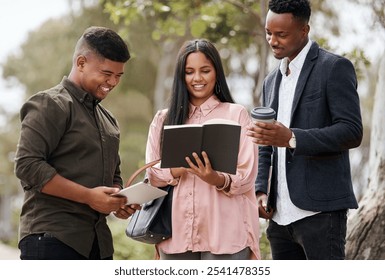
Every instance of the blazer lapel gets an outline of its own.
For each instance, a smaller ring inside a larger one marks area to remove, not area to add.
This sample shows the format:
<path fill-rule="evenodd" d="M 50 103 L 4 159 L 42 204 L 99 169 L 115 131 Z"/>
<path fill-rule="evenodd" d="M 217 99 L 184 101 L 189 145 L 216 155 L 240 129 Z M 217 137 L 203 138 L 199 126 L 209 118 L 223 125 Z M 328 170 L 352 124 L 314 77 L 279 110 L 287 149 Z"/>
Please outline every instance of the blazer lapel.
<path fill-rule="evenodd" d="M 294 96 L 292 108 L 291 119 L 291 121 L 298 104 L 301 96 L 302 96 L 305 85 L 312 70 L 315 64 L 315 62 L 318 56 L 318 52 L 319 48 L 318 44 L 315 42 L 313 42 L 308 54 L 307 55 L 305 60 L 300 74 L 297 83 Z"/>
<path fill-rule="evenodd" d="M 279 89 L 282 78 L 282 75 L 278 68 L 277 70 L 273 82 L 274 83 L 272 88 L 271 93 L 268 97 L 268 99 L 265 106 L 269 107 L 273 109 L 277 112 L 278 111 Z"/>

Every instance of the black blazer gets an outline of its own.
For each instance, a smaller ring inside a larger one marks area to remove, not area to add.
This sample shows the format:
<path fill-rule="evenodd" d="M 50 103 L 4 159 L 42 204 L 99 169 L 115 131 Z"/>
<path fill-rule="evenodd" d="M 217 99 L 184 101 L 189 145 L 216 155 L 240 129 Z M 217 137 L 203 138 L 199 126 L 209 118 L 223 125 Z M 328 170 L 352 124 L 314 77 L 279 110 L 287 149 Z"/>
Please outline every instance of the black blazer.
<path fill-rule="evenodd" d="M 290 127 L 296 136 L 296 149 L 286 149 L 286 169 L 288 188 L 292 202 L 301 209 L 313 211 L 332 211 L 358 207 L 352 186 L 349 155 L 349 150 L 360 145 L 363 134 L 359 98 L 357 91 L 357 79 L 353 65 L 348 59 L 331 53 L 319 47 L 317 43 L 313 42 L 302 68 L 295 91 Z M 282 77 L 281 73 L 277 67 L 266 77 L 263 87 L 263 105 L 278 110 L 278 95 L 279 87 Z M 256 192 L 267 192 L 267 181 L 271 155 L 273 147 L 259 147 L 259 158 L 258 175 L 256 181 Z M 277 156 L 274 156 L 270 201 L 275 208 L 275 197 L 277 185 Z"/>

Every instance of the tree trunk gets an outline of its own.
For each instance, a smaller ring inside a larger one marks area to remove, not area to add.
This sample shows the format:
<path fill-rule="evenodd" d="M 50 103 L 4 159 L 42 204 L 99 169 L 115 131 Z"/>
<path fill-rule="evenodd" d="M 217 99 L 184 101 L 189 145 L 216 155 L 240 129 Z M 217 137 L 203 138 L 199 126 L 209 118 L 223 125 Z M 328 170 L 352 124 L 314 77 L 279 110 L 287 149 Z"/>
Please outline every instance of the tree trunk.
<path fill-rule="evenodd" d="M 157 69 L 157 73 L 154 92 L 154 114 L 159 110 L 164 108 L 165 106 L 166 94 L 167 96 L 165 82 L 169 74 L 169 69 L 172 62 L 175 56 L 174 55 L 172 45 L 169 43 L 164 43 L 162 51 L 163 55 L 159 59 L 159 63 Z"/>
<path fill-rule="evenodd" d="M 377 83 L 372 119 L 372 126 L 369 163 L 369 171 L 368 188 L 360 202 L 360 208 L 349 218 L 346 250 L 346 259 L 368 259 L 372 260 L 385 259 L 385 163 L 385 116 L 384 112 L 385 104 L 385 52 L 381 60 Z"/>
<path fill-rule="evenodd" d="M 171 93 L 172 79 L 170 81 L 170 88 L 168 88 L 165 82 L 169 76 L 173 78 L 174 70 L 176 63 L 176 55 L 179 49 L 184 41 L 184 38 L 180 38 L 172 42 L 163 42 L 162 55 L 159 59 L 159 61 L 157 69 L 157 73 L 154 92 L 154 104 L 153 111 L 154 114 L 159 110 L 167 107 L 167 103 L 168 97 Z"/>
<path fill-rule="evenodd" d="M 267 75 L 268 68 L 267 63 L 270 49 L 266 40 L 263 37 L 262 40 L 256 40 L 256 43 L 259 48 L 259 53 L 260 65 L 259 70 L 254 78 L 255 84 L 253 91 L 253 102 L 254 106 L 261 106 L 261 96 L 263 84 L 264 80 Z M 264 30 L 265 21 L 268 9 L 267 0 L 261 0 L 260 3 L 261 10 L 260 11 L 260 26 L 259 30 Z"/>

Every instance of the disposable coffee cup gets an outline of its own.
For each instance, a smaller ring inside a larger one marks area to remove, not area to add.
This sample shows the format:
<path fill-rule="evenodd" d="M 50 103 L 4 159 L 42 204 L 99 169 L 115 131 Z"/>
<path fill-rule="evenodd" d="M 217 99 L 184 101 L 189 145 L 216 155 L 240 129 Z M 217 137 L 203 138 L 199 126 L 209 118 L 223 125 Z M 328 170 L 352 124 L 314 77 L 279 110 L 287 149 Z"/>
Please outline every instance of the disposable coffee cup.
<path fill-rule="evenodd" d="M 276 116 L 276 112 L 272 109 L 267 107 L 255 107 L 255 108 L 251 110 L 251 117 L 254 124 L 257 122 L 272 123 L 274 122 Z M 257 145 L 261 146 L 265 146 L 267 145 L 259 144 Z"/>
<path fill-rule="evenodd" d="M 276 115 L 276 113 L 274 109 L 266 107 L 256 107 L 251 110 L 251 116 L 253 123 L 260 122 L 270 123 L 274 122 Z"/>

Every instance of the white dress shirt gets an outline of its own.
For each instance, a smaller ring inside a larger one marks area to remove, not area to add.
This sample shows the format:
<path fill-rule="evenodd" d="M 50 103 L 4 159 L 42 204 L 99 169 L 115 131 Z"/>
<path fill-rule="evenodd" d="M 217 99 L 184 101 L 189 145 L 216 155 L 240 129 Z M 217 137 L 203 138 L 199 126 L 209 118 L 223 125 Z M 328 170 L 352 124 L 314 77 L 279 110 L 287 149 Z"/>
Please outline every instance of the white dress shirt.
<path fill-rule="evenodd" d="M 292 107 L 295 91 L 298 79 L 306 57 L 310 49 L 312 43 L 310 39 L 307 44 L 295 58 L 290 63 L 288 58 L 286 57 L 281 60 L 280 66 L 280 70 L 283 75 L 279 90 L 279 104 L 277 116 L 277 120 L 287 127 L 290 127 Z M 307 211 L 299 208 L 294 205 L 291 200 L 289 194 L 286 176 L 286 147 L 278 147 L 278 177 L 277 200 L 275 213 L 272 219 L 277 223 L 281 225 L 286 225 L 312 215 L 316 214 L 316 212 Z M 290 70 L 288 75 L 286 75 L 288 67 Z"/>

